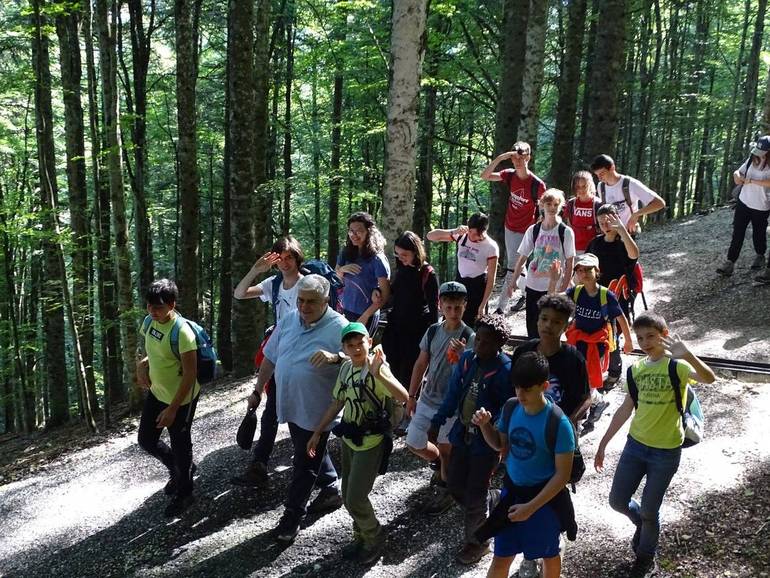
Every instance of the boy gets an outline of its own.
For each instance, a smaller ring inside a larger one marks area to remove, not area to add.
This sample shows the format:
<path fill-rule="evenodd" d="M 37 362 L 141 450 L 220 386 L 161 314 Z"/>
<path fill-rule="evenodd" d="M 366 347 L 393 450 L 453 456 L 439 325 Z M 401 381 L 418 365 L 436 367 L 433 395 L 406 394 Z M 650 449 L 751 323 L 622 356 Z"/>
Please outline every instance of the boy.
<path fill-rule="evenodd" d="M 261 256 L 235 288 L 233 296 L 237 299 L 251 299 L 258 298 L 265 302 L 272 302 L 276 326 L 288 313 L 296 309 L 297 293 L 297 283 L 302 276 L 300 268 L 304 260 L 304 255 L 298 241 L 292 235 L 276 240 L 270 251 Z M 252 461 L 242 474 L 231 478 L 231 483 L 243 486 L 255 486 L 266 483 L 268 476 L 267 464 L 273 449 L 278 429 L 278 422 L 276 408 L 276 381 L 272 377 L 266 388 L 267 394 L 267 402 L 261 418 L 259 438 L 253 449 Z M 275 266 L 283 278 L 276 288 L 276 275 L 269 276 L 258 284 L 250 285 L 258 275 L 268 271 Z M 258 403 L 255 395 L 251 394 L 247 399 L 248 408 L 256 407 Z"/>
<path fill-rule="evenodd" d="M 461 357 L 454 370 L 441 406 L 432 419 L 427 438 L 434 444 L 441 427 L 451 416 L 458 415 L 449 436 L 452 446 L 448 471 L 448 487 L 452 497 L 464 508 L 464 544 L 455 559 L 463 565 L 476 564 L 488 551 L 488 542 L 476 540 L 475 532 L 485 519 L 491 477 L 499 462 L 498 449 L 490 447 L 485 441 L 477 426 L 472 423 L 472 418 L 477 409 L 483 407 L 496 416 L 505 402 L 513 393 L 510 382 L 510 358 L 501 351 L 509 336 L 503 316 L 487 315 L 478 319 L 473 351 L 466 351 Z"/>
<path fill-rule="evenodd" d="M 633 272 L 639 256 L 639 248 L 619 219 L 617 208 L 609 203 L 600 207 L 597 213 L 599 224 L 602 234 L 589 243 L 587 251 L 597 256 L 599 263 L 599 284 L 609 288 L 625 275 L 628 280 L 634 279 Z M 613 330 L 616 340 L 616 348 L 611 351 L 607 378 L 604 384 L 604 390 L 610 390 L 615 386 L 622 372 L 622 362 L 619 345 L 617 326 L 613 326 Z M 628 320 L 631 303 L 623 295 L 616 293 L 621 309 Z"/>
<path fill-rule="evenodd" d="M 339 412 L 343 410 L 342 423 L 333 430 L 342 436 L 342 500 L 353 521 L 354 541 L 343 549 L 343 557 L 354 558 L 363 565 L 370 565 L 380 557 L 385 541 L 384 532 L 378 521 L 368 496 L 381 469 L 381 463 L 386 460 L 392 448 L 392 441 L 388 444 L 384 437 L 389 436 L 390 418 L 383 413 L 387 398 L 391 397 L 401 404 L 407 400 L 407 392 L 392 374 L 379 347 L 369 356 L 372 341 L 365 326 L 358 322 L 352 322 L 342 329 L 342 348 L 348 359 L 342 364 L 333 394 L 334 399 L 307 443 L 307 452 L 311 459 L 315 457 L 316 449 L 325 429 L 335 420 Z"/>
<path fill-rule="evenodd" d="M 420 353 L 414 366 L 409 387 L 409 396 L 406 407 L 407 415 L 411 417 L 406 437 L 406 444 L 410 451 L 429 462 L 439 464 L 435 495 L 423 510 L 430 515 L 438 515 L 450 508 L 453 502 L 446 485 L 451 446 L 448 436 L 457 418 L 451 416 L 440 429 L 435 444 L 429 441 L 427 435 L 431 420 L 443 401 L 452 371 L 464 349 L 472 347 L 474 332 L 462 320 L 467 305 L 467 290 L 462 284 L 455 282 L 446 282 L 439 287 L 439 307 L 445 319 L 430 327 L 420 342 Z M 423 384 L 427 369 L 427 378 Z"/>
<path fill-rule="evenodd" d="M 546 190 L 545 183 L 527 167 L 531 157 L 531 148 L 528 142 L 518 141 L 513 146 L 511 151 L 502 153 L 489 164 L 480 175 L 483 180 L 493 182 L 503 182 L 508 188 L 504 226 L 507 272 L 501 293 L 496 313 L 502 314 L 506 311 L 509 298 L 509 287 L 515 284 L 512 274 L 518 255 L 517 251 L 527 229 L 537 221 L 538 213 L 538 202 Z M 514 167 L 496 171 L 498 164 L 508 159 Z M 519 304 L 523 305 L 523 297 L 513 309 L 518 310 Z"/>
<path fill-rule="evenodd" d="M 480 429 L 489 446 L 504 453 L 506 469 L 503 494 L 494 515 L 507 508 L 507 519 L 514 524 L 507 523 L 495 534 L 494 555 L 487 577 L 507 578 L 511 564 L 519 552 L 531 560 L 543 558 L 543 578 L 559 578 L 561 569 L 561 558 L 559 552 L 559 535 L 565 529 L 572 540 L 576 531 L 574 512 L 566 485 L 571 473 L 575 439 L 573 428 L 566 416 L 544 395 L 549 386 L 549 367 L 545 356 L 537 352 L 527 352 L 521 356 L 514 366 L 511 377 L 518 401 L 508 415 L 502 412 L 493 425 L 494 415 L 483 407 L 474 414 L 473 421 Z M 559 419 L 553 452 L 546 441 L 546 424 L 551 412 L 556 412 Z"/>
<path fill-rule="evenodd" d="M 537 323 L 538 313 L 537 302 L 548 290 L 551 264 L 555 261 L 563 262 L 563 271 L 572 271 L 575 254 L 574 234 L 571 228 L 562 223 L 558 215 L 565 201 L 563 191 L 556 189 L 548 189 L 541 198 L 540 205 L 544 212 L 543 221 L 528 228 L 518 249 L 519 257 L 512 277 L 517 280 L 531 254 L 532 258 L 527 270 L 525 291 L 526 301 L 526 317 L 527 333 L 530 338 L 538 337 Z M 559 288 L 559 292 L 565 291 L 571 281 L 569 275 L 565 274 Z M 515 287 L 511 286 L 508 293 L 512 293 Z"/>
<path fill-rule="evenodd" d="M 141 416 L 138 434 L 138 443 L 143 449 L 163 463 L 169 471 L 170 478 L 163 491 L 172 498 L 164 511 L 165 516 L 174 517 L 183 513 L 194 502 L 192 477 L 196 469 L 192 459 L 191 426 L 197 404 L 200 387 L 196 380 L 197 368 L 197 345 L 194 331 L 175 310 L 178 291 L 176 284 L 169 279 L 161 279 L 151 284 L 145 294 L 146 308 L 151 321 L 147 328 L 143 322 L 140 332 L 144 339 L 144 350 L 147 355 L 137 362 L 137 377 L 139 385 L 147 394 Z M 168 428 L 171 449 L 160 438 L 163 428 Z M 178 331 L 178 356 L 172 348 L 171 336 Z"/>
<path fill-rule="evenodd" d="M 713 371 L 688 349 L 685 343 L 674 336 L 670 336 L 666 322 L 661 316 L 647 312 L 635 319 L 633 326 L 639 346 L 647 356 L 630 367 L 628 372 L 636 386 L 636 402 L 629 393 L 616 412 L 596 452 L 594 464 L 597 471 L 603 471 L 606 446 L 628 419 L 633 415 L 627 440 L 616 469 L 609 498 L 611 507 L 629 517 L 636 527 L 632 542 L 636 558 L 630 573 L 631 578 L 640 578 L 652 575 L 656 570 L 655 556 L 659 537 L 659 512 L 666 490 L 678 468 L 684 436 L 682 417 L 677 407 L 671 376 L 673 371 L 678 377 L 681 399 L 686 400 L 689 383 L 693 381 L 711 383 L 716 379 Z M 643 477 L 647 477 L 640 504 L 632 498 Z"/>
<path fill-rule="evenodd" d="M 477 317 L 485 314 L 488 301 L 494 287 L 499 257 L 499 249 L 497 243 L 487 235 L 489 220 L 488 216 L 482 213 L 474 213 L 468 220 L 467 226 L 463 225 L 451 230 L 436 229 L 429 232 L 426 237 L 429 241 L 440 242 L 455 242 L 457 246 L 457 267 L 458 271 L 456 280 L 467 288 L 467 306 L 462 320 L 469 326 L 473 326 Z"/>

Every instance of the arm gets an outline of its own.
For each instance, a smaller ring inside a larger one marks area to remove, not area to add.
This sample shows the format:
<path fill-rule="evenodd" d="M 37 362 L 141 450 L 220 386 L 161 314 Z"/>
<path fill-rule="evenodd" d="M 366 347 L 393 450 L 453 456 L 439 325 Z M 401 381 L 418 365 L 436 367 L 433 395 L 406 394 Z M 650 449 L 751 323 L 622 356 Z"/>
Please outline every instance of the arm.
<path fill-rule="evenodd" d="M 434 271 L 430 275 L 426 284 L 425 293 L 429 314 L 429 320 L 431 324 L 438 322 L 438 289 L 439 287 L 437 275 Z"/>
<path fill-rule="evenodd" d="M 736 185 L 741 185 L 745 184 L 746 180 L 744 176 L 740 171 L 745 165 L 746 164 L 744 164 L 736 170 L 733 174 L 733 178 Z"/>
<path fill-rule="evenodd" d="M 657 193 L 650 191 L 650 194 L 654 197 L 651 201 L 636 211 L 632 213 L 626 226 L 629 230 L 633 230 L 635 228 L 638 221 L 642 216 L 649 215 L 659 211 L 666 207 L 665 202 Z"/>
<path fill-rule="evenodd" d="M 488 301 L 493 290 L 496 278 L 499 257 L 495 256 L 488 259 L 487 262 L 487 274 L 485 290 L 483 296 L 478 312 L 479 316 L 483 315 Z"/>
<path fill-rule="evenodd" d="M 547 290 L 548 294 L 553 294 L 557 293 L 556 287 L 562 275 L 562 268 L 560 260 L 556 260 L 551 263 L 549 270 L 549 285 Z"/>
<path fill-rule="evenodd" d="M 621 225 L 616 229 L 623 243 L 629 258 L 632 259 L 638 259 L 639 255 L 639 250 L 637 245 L 626 227 Z M 616 222 L 620 223 L 619 218 Z M 615 228 L 614 223 L 613 224 L 613 228 Z"/>
<path fill-rule="evenodd" d="M 500 452 L 507 447 L 507 435 L 501 433 L 492 423 L 492 414 L 482 407 L 475 412 L 472 418 L 472 423 L 479 427 L 486 442 L 493 450 Z"/>
<path fill-rule="evenodd" d="M 333 400 L 327 409 L 325 413 L 316 427 L 313 434 L 307 443 L 306 450 L 309 457 L 314 458 L 316 453 L 315 450 L 323 432 L 339 413 L 344 406 L 344 400 Z"/>
<path fill-rule="evenodd" d="M 508 151 L 501 154 L 491 161 L 487 167 L 482 172 L 480 176 L 484 181 L 501 181 L 500 172 L 496 172 L 495 170 L 502 161 L 512 158 L 513 152 Z"/>
<path fill-rule="evenodd" d="M 743 179 L 743 183 L 741 184 L 753 184 L 758 185 L 764 187 L 770 187 L 770 179 L 766 179 L 762 180 L 758 179 L 746 178 L 747 179 Z"/>
<path fill-rule="evenodd" d="M 602 471 L 604 466 L 604 456 L 607 445 L 624 424 L 630 417 L 634 410 L 634 404 L 630 395 L 626 394 L 624 401 L 615 413 L 608 428 L 598 446 L 594 461 L 594 466 L 597 471 Z"/>
<path fill-rule="evenodd" d="M 269 252 L 263 255 L 256 261 L 247 274 L 243 277 L 234 290 L 234 297 L 239 300 L 244 299 L 251 299 L 259 297 L 263 295 L 263 289 L 257 285 L 250 285 L 258 275 L 269 271 L 272 266 L 277 264 L 280 259 L 280 254 Z"/>
<path fill-rule="evenodd" d="M 146 390 L 150 388 L 151 384 L 149 373 L 149 361 L 147 355 L 142 358 L 137 359 L 136 363 L 136 367 L 137 383 L 141 389 Z"/>
<path fill-rule="evenodd" d="M 513 283 L 511 283 L 508 290 L 509 294 L 509 298 L 517 288 L 517 283 L 527 259 L 527 256 L 523 255 L 519 255 L 518 259 L 515 266 L 513 273 Z"/>
<path fill-rule="evenodd" d="M 564 292 L 569 287 L 571 280 L 571 276 L 568 272 L 573 271 L 574 267 L 574 263 L 575 257 L 573 256 L 566 259 L 565 272 L 562 278 L 560 286 L 560 292 Z"/>
<path fill-rule="evenodd" d="M 569 417 L 569 418 L 573 425 L 577 428 L 577 422 L 585 413 L 591 405 L 591 397 L 590 393 L 586 393 L 583 397 L 579 403 L 577 407 Z"/>
<path fill-rule="evenodd" d="M 170 405 L 159 414 L 156 420 L 157 428 L 169 427 L 174 421 L 178 410 L 196 382 L 197 366 L 197 354 L 195 349 L 181 354 L 182 378 L 179 388 Z"/>
<path fill-rule="evenodd" d="M 275 368 L 275 366 L 272 361 L 265 357 L 259 369 L 257 380 L 254 390 L 248 397 L 248 407 L 258 407 L 261 401 L 265 386 L 273 375 Z"/>
<path fill-rule="evenodd" d="M 434 229 L 427 233 L 426 238 L 428 241 L 437 242 L 455 242 L 460 237 L 468 232 L 468 228 L 464 225 L 461 225 L 454 229 Z"/>
<path fill-rule="evenodd" d="M 569 480 L 572 468 L 573 452 L 560 453 L 555 455 L 555 473 L 539 493 L 533 499 L 526 503 L 520 504 L 516 504 L 509 509 L 508 519 L 514 522 L 525 521 L 535 512 L 547 503 L 565 487 Z"/>
<path fill-rule="evenodd" d="M 421 350 L 413 368 L 409 387 L 407 404 L 406 407 L 407 415 L 414 415 L 417 400 L 425 373 L 429 365 L 430 357 L 429 352 Z"/>
<path fill-rule="evenodd" d="M 631 353 L 633 350 L 633 343 L 629 325 L 625 314 L 621 313 L 621 315 L 616 318 L 621 330 L 624 337 L 624 341 L 623 352 L 627 354 Z"/>

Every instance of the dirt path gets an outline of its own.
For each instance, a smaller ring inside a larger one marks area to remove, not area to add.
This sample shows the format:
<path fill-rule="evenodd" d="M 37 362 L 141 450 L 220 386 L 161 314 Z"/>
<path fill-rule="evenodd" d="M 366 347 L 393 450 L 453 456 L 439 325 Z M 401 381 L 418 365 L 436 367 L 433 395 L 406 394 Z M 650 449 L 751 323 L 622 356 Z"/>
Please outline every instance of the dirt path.
<path fill-rule="evenodd" d="M 89 442 L 70 431 L 68 437 L 36 436 L 14 440 L 17 451 L 7 453 L 11 442 L 0 444 L 0 528 L 0 576 L 317 576 L 426 577 L 484 576 L 490 557 L 468 570 L 451 561 L 460 541 L 460 513 L 456 508 L 440 518 L 428 518 L 418 506 L 427 493 L 430 472 L 398 442 L 390 471 L 375 482 L 373 503 L 390 536 L 384 560 L 366 571 L 344 562 L 336 552 L 350 539 L 350 519 L 344 509 L 310 521 L 290 548 L 278 548 L 267 535 L 282 513 L 281 503 L 290 474 L 290 442 L 282 426 L 273 460 L 269 488 L 260 491 L 230 486 L 227 480 L 244 466 L 248 456 L 234 444 L 234 433 L 241 416 L 247 383 L 227 383 L 208 390 L 200 403 L 193 430 L 195 460 L 200 464 L 196 481 L 198 501 L 181 519 L 169 522 L 162 517 L 164 470 L 140 451 L 135 442 L 136 421 L 123 423 L 123 430 Z M 770 576 L 770 492 L 770 447 L 764 441 L 770 416 L 770 385 L 739 382 L 723 376 L 712 386 L 698 388 L 707 417 L 707 440 L 686 451 L 662 511 L 661 575 L 683 577 Z M 767 288 L 751 288 L 745 262 L 730 280 L 719 280 L 710 272 L 720 255 L 730 214 L 721 211 L 651 231 L 642 240 L 643 253 L 660 256 L 647 269 L 648 297 L 683 336 L 711 354 L 728 353 L 745 358 L 766 355 L 767 334 Z M 563 575 L 576 578 L 625 576 L 630 558 L 631 524 L 607 506 L 611 476 L 625 437 L 620 433 L 608 449 L 606 474 L 596 474 L 590 467 L 574 498 L 580 529 L 578 542 L 568 544 Z M 595 432 L 581 441 L 588 461 L 610 418 L 605 414 Z M 684 264 L 676 240 L 686 237 L 694 248 Z M 677 284 L 686 269 L 696 277 L 692 285 Z M 620 392 L 611 393 L 612 410 L 622 401 Z M 737 304 L 755 303 L 750 315 Z M 332 444 L 339 464 L 337 441 Z"/>

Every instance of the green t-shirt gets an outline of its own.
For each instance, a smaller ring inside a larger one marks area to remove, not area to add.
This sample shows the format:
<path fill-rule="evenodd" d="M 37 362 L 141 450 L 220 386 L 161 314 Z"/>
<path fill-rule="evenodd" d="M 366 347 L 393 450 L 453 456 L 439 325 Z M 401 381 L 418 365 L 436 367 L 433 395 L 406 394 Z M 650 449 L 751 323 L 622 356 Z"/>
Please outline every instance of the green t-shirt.
<path fill-rule="evenodd" d="M 145 334 L 140 327 L 140 333 L 144 336 L 145 348 L 149 363 L 149 372 L 151 384 L 150 390 L 159 401 L 168 404 L 172 402 L 179 388 L 182 378 L 182 363 L 173 353 L 170 342 L 170 334 L 177 318 L 173 317 L 165 323 L 160 323 L 152 320 Z M 179 355 L 191 351 L 197 350 L 197 346 L 194 332 L 187 323 L 182 323 L 179 332 Z M 181 405 L 186 405 L 198 394 L 200 387 L 196 381 L 191 391 Z"/>
<path fill-rule="evenodd" d="M 654 362 L 646 358 L 637 362 L 632 368 L 632 373 L 638 389 L 638 405 L 632 419 L 629 434 L 637 441 L 648 446 L 661 449 L 673 449 L 681 446 L 684 440 L 684 432 L 681 416 L 677 408 L 673 388 L 668 373 L 669 357 L 664 357 Z M 676 367 L 680 380 L 682 400 L 687 400 L 687 385 L 692 382 L 690 375 L 693 370 L 689 364 L 681 360 L 676 360 Z"/>
<path fill-rule="evenodd" d="M 367 420 L 376 420 L 378 409 L 368 394 L 364 392 L 363 387 L 368 388 L 379 401 L 381 406 L 385 406 L 386 398 L 391 397 L 391 393 L 380 379 L 376 379 L 363 367 L 354 367 L 349 359 L 342 364 L 332 395 L 336 400 L 344 401 L 343 416 L 343 421 L 354 424 L 360 425 Z M 359 446 L 345 437 L 341 438 L 352 449 L 356 451 L 365 451 L 373 448 L 382 442 L 384 436 L 380 434 L 363 435 L 363 443 Z M 383 364 L 380 371 L 382 375 L 392 377 L 392 373 L 387 365 Z"/>

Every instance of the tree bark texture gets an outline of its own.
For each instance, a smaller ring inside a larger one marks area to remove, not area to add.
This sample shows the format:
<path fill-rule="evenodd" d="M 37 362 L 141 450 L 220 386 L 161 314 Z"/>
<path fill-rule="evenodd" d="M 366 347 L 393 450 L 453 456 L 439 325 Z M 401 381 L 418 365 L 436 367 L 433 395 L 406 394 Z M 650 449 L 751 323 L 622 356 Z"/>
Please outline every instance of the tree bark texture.
<path fill-rule="evenodd" d="M 522 83 L 521 112 L 519 123 L 517 140 L 524 140 L 530 144 L 532 151 L 532 158 L 529 162 L 534 165 L 534 158 L 537 146 L 539 113 L 542 88 L 544 75 L 545 41 L 547 34 L 547 20 L 549 0 L 530 0 L 530 10 L 527 25 L 525 59 Z"/>
<path fill-rule="evenodd" d="M 328 220 L 328 245 L 327 258 L 330 265 L 334 267 L 338 258 L 340 241 L 339 214 L 339 207 L 341 187 L 343 179 L 340 169 L 342 137 L 341 129 L 343 108 L 343 96 L 344 82 L 342 56 L 341 51 L 337 48 L 343 45 L 346 37 L 347 13 L 339 0 L 335 6 L 336 15 L 333 27 L 333 38 L 336 42 L 333 55 L 335 67 L 331 122 L 332 128 L 330 151 L 329 211 Z"/>

